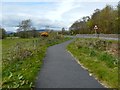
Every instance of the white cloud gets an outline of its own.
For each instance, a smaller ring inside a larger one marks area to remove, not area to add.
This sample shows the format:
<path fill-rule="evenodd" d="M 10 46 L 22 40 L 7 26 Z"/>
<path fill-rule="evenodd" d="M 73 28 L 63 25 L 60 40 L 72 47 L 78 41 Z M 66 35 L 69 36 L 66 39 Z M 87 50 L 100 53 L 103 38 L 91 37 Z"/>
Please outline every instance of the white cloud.
<path fill-rule="evenodd" d="M 64 1 L 66 0 L 2 0 L 2 2 L 59 2 Z M 118 2 L 120 0 L 91 0 L 87 1 L 89 0 L 83 0 L 85 1 L 81 0 L 73 0 L 76 2 Z M 69 2 L 69 1 L 68 0 L 68 2 Z"/>
<path fill-rule="evenodd" d="M 74 0 L 61 0 L 63 1 L 59 2 L 58 7 L 57 5 L 56 10 L 48 12 L 49 13 L 45 16 L 48 18 L 51 18 L 53 20 L 62 20 L 62 15 L 66 12 L 73 8 L 73 6 Z"/>
<path fill-rule="evenodd" d="M 44 26 L 48 25 L 52 27 L 61 27 L 59 28 L 65 27 L 69 27 L 72 23 L 78 19 L 82 18 L 84 16 L 88 16 L 93 13 L 93 11 L 97 8 L 104 8 L 106 4 L 110 4 L 114 5 L 117 4 L 115 1 L 117 2 L 119 0 L 114 0 L 114 2 L 114 3 L 110 1 L 106 0 L 107 1 L 99 0 L 88 0 L 90 1 L 84 0 L 85 1 L 79 0 L 45 0 L 44 2 L 40 0 L 9 0 L 4 0 L 3 7 L 2 11 L 3 11 L 2 15 L 0 15 L 0 17 L 2 17 L 3 21 L 4 27 L 8 27 L 6 28 L 12 30 L 12 26 L 15 29 L 14 27 L 19 24 L 19 22 L 25 19 L 31 19 L 33 21 L 33 25 L 37 27 L 38 29 Z M 18 1 L 22 2 L 20 3 L 18 3 Z M 1 22 L 2 20 L 0 18 L 0 20 Z M 10 2 L 12 3 L 9 3 Z M 39 3 L 36 3 L 37 2 Z"/>

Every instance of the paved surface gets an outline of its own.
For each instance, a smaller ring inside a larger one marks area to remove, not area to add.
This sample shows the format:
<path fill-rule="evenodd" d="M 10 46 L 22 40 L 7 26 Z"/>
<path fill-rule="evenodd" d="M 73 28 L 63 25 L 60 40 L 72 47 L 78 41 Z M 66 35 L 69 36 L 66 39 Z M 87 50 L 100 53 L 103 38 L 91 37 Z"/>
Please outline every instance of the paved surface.
<path fill-rule="evenodd" d="M 36 80 L 36 84 L 35 87 L 38 88 L 104 88 L 99 82 L 92 77 L 90 76 L 89 75 L 88 71 L 84 70 L 75 60 L 66 50 L 66 46 L 72 41 L 67 41 L 67 42 L 60 44 L 49 47 L 47 51 L 46 57 L 44 59 L 44 63 Z"/>
<path fill-rule="evenodd" d="M 75 36 L 68 36 L 70 35 L 64 37 L 78 38 L 97 38 L 97 36 L 93 34 L 91 35 L 87 34 L 89 35 L 85 34 L 79 35 L 79 34 Z M 115 38 L 111 37 L 105 37 L 101 35 L 99 38 L 105 40 L 105 39 L 108 40 L 119 40 L 119 38 L 116 38 L 117 36 Z"/>
<path fill-rule="evenodd" d="M 106 37 L 99 37 L 100 39 L 107 40 L 120 40 L 118 38 L 114 38 Z M 96 38 L 98 37 L 90 36 L 73 36 L 76 38 Z"/>

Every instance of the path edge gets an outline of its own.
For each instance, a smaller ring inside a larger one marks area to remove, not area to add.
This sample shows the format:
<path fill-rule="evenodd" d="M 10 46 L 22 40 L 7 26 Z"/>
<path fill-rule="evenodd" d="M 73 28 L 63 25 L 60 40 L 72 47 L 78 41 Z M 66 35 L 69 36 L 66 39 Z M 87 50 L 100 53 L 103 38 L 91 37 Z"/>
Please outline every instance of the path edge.
<path fill-rule="evenodd" d="M 68 50 L 66 48 L 66 50 L 74 59 L 77 63 L 78 64 L 85 70 L 88 71 L 89 75 L 89 76 L 93 76 L 95 79 L 96 80 L 102 85 L 106 88 L 110 88 L 108 86 L 102 83 L 103 82 L 99 80 L 96 76 L 89 72 L 91 71 L 83 65 L 72 53 Z"/>

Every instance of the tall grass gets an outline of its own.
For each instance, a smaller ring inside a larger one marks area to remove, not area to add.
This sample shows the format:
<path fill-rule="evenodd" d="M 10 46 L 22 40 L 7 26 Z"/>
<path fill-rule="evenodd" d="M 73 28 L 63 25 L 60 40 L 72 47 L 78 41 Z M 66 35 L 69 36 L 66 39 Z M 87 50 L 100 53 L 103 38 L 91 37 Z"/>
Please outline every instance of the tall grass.
<path fill-rule="evenodd" d="M 54 45 L 58 43 L 60 43 L 70 39 L 71 38 L 66 38 L 54 35 L 49 36 L 51 37 L 42 37 L 38 38 L 24 39 L 18 38 L 20 39 L 7 39 L 3 40 L 3 52 L 2 57 L 3 62 L 2 71 L 2 87 L 5 88 L 29 88 L 34 87 L 34 81 L 39 70 L 40 70 L 42 63 L 42 61 L 45 55 L 46 50 L 49 46 Z"/>
<path fill-rule="evenodd" d="M 12 40 L 8 39 L 10 40 L 3 40 L 3 67 L 2 72 L 3 70 L 2 74 L 3 78 L 2 76 L 3 81 L 2 84 L 3 88 L 9 88 L 26 87 L 31 87 L 33 85 L 33 81 L 34 77 L 37 72 L 35 72 L 39 69 L 36 67 L 40 66 L 40 65 L 42 61 L 40 60 L 44 57 L 45 49 L 47 47 L 40 46 L 40 44 L 38 44 L 38 40 L 40 39 L 18 39 Z M 35 63 L 38 62 L 40 63 Z M 35 67 L 35 71 L 34 69 Z M 11 46 L 8 46 L 9 45 Z M 32 73 L 34 74 L 31 74 Z"/>

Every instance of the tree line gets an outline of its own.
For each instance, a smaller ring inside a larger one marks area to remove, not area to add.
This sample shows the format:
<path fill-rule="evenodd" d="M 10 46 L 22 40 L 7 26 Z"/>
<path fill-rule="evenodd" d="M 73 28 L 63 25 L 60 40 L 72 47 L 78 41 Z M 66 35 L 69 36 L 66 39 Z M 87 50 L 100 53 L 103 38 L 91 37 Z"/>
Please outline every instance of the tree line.
<path fill-rule="evenodd" d="M 39 31 L 38 33 L 35 27 L 33 27 L 32 22 L 30 19 L 26 19 L 28 20 L 24 20 L 20 22 L 17 26 L 18 28 L 16 33 L 7 34 L 5 29 L 1 27 L 0 28 L 0 39 L 3 39 L 7 37 L 16 37 L 25 38 L 29 38 L 34 37 L 32 38 L 39 37 Z"/>
<path fill-rule="evenodd" d="M 119 26 L 120 22 L 120 2 L 118 2 L 117 8 L 113 8 L 113 7 L 109 5 L 105 5 L 107 6 L 101 10 L 99 9 L 94 10 L 94 13 L 90 16 L 86 16 L 81 19 L 78 20 L 73 23 L 69 29 L 72 35 L 73 34 L 91 34 L 95 33 L 94 28 L 95 25 L 98 26 L 98 29 L 100 33 L 107 34 L 120 34 L 120 24 Z"/>

